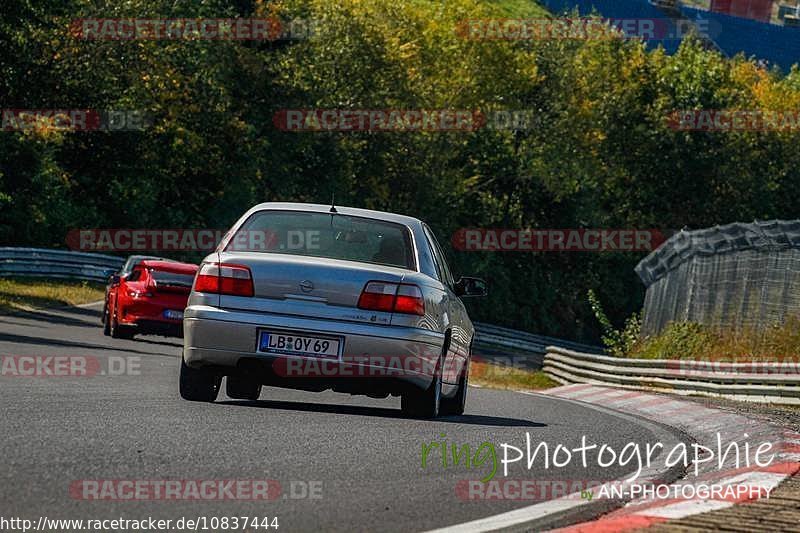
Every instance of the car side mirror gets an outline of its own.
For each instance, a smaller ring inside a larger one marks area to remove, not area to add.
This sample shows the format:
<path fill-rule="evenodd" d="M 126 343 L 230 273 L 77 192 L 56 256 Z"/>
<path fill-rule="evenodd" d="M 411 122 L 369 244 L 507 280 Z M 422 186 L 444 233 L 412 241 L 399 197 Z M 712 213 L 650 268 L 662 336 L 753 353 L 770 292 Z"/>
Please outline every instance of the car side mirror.
<path fill-rule="evenodd" d="M 115 286 L 119 285 L 120 281 L 121 278 L 119 274 L 112 274 L 109 279 L 111 286 Z"/>
<path fill-rule="evenodd" d="M 457 296 L 462 297 L 480 297 L 488 295 L 488 290 L 486 282 L 482 279 L 470 277 L 462 277 L 456 283 L 454 288 Z"/>

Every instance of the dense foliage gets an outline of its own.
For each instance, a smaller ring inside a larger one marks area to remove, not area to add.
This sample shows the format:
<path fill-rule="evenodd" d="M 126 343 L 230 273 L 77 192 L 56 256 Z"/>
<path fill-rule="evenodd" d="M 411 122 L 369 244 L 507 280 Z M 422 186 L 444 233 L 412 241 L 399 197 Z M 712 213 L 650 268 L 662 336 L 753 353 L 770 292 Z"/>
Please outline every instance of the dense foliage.
<path fill-rule="evenodd" d="M 328 202 L 333 192 L 339 204 L 396 211 L 425 218 L 445 242 L 461 227 L 558 228 L 694 228 L 752 219 L 795 218 L 800 200 L 800 158 L 795 135 L 787 133 L 701 133 L 670 130 L 666 117 L 676 109 L 799 109 L 800 72 L 769 72 L 742 58 L 729 60 L 688 41 L 675 56 L 647 51 L 641 43 L 617 40 L 516 42 L 465 40 L 454 30 L 462 20 L 505 15 L 503 5 L 519 10 L 521 2 L 350 0 L 127 0 L 123 2 L 80 0 L 5 0 L 0 19 L 0 109 L 77 108 L 146 110 L 155 120 L 142 132 L 0 132 L 0 245 L 65 246 L 66 232 L 74 228 L 225 228 L 253 203 L 272 200 Z M 639 308 L 644 290 L 632 270 L 641 253 L 468 253 L 452 252 L 456 272 L 487 277 L 493 295 L 471 307 L 475 318 L 552 335 L 595 340 L 601 334 L 585 295 L 593 287 L 615 324 Z M 279 131 L 272 122 L 276 111 L 284 108 L 533 110 L 536 127 L 520 131 L 304 133 Z M 69 22 L 79 17 L 298 17 L 316 22 L 312 39 L 268 42 L 215 40 L 87 41 L 70 35 Z"/>
<path fill-rule="evenodd" d="M 783 362 L 789 365 L 795 364 L 800 356 L 800 320 L 796 317 L 789 317 L 784 324 L 779 324 L 763 329 L 748 328 L 730 329 L 719 329 L 698 323 L 688 322 L 670 323 L 660 334 L 650 337 L 639 338 L 626 347 L 626 351 L 613 354 L 617 356 L 634 358 L 734 362 L 766 361 L 775 362 Z"/>

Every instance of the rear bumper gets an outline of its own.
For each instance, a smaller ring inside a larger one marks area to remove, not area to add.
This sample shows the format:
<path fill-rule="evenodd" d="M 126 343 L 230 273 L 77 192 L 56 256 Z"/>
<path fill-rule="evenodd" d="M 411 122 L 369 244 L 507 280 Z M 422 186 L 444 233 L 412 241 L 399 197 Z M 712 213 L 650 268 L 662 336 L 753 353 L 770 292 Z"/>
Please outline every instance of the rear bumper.
<path fill-rule="evenodd" d="M 436 364 L 442 351 L 444 335 L 437 332 L 412 328 L 385 326 L 224 309 L 199 305 L 186 308 L 184 322 L 184 359 L 190 367 L 210 367 L 225 375 L 246 375 L 265 384 L 308 390 L 332 390 L 373 395 L 398 394 L 410 389 L 425 389 L 431 384 Z M 328 336 L 341 337 L 343 344 L 339 356 L 330 358 L 306 357 L 266 354 L 257 351 L 257 331 L 270 328 Z"/>
<path fill-rule="evenodd" d="M 174 306 L 161 305 L 155 302 L 145 302 L 138 302 L 120 307 L 121 315 L 119 318 L 119 324 L 123 326 L 136 328 L 137 333 L 163 335 L 181 337 L 183 333 L 182 321 L 178 319 L 171 319 L 165 318 L 163 314 L 165 310 L 179 310 Z"/>

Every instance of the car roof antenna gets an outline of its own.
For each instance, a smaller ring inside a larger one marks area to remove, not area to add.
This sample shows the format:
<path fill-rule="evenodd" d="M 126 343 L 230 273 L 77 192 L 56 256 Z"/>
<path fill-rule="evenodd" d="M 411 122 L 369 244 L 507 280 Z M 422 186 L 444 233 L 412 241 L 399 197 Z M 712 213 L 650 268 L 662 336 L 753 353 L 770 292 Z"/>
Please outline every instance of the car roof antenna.
<path fill-rule="evenodd" d="M 328 211 L 331 213 L 338 213 L 337 209 L 336 209 L 334 201 L 335 197 L 334 193 L 332 193 L 331 206 L 330 210 Z"/>

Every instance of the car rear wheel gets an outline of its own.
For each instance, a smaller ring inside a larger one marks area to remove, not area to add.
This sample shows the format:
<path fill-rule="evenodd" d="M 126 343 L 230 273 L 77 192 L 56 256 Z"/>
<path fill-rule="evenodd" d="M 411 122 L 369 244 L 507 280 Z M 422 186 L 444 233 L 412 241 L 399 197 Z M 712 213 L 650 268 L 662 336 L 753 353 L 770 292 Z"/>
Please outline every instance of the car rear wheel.
<path fill-rule="evenodd" d="M 465 364 L 461 375 L 456 393 L 452 398 L 441 398 L 440 413 L 443 415 L 450 415 L 459 416 L 464 414 L 468 386 L 470 360 L 468 359 Z"/>
<path fill-rule="evenodd" d="M 127 339 L 132 339 L 135 333 L 133 329 L 129 327 L 120 325 L 117 318 L 115 310 L 114 316 L 110 319 L 109 334 L 112 338 Z"/>
<path fill-rule="evenodd" d="M 403 394 L 401 398 L 401 409 L 404 414 L 411 417 L 420 418 L 435 418 L 439 415 L 440 407 L 442 382 L 441 369 L 437 369 L 436 375 L 428 389 L 424 391 Z"/>
<path fill-rule="evenodd" d="M 226 380 L 226 395 L 233 399 L 248 400 L 254 401 L 259 399 L 262 387 L 260 383 L 244 378 L 233 377 L 229 376 Z"/>
<path fill-rule="evenodd" d="M 104 306 L 102 322 L 103 324 L 103 334 L 106 336 L 110 336 L 111 332 L 111 328 L 110 319 L 108 315 L 108 307 L 107 302 L 105 306 Z"/>
<path fill-rule="evenodd" d="M 197 369 L 189 367 L 181 356 L 180 380 L 179 385 L 181 398 L 189 401 L 206 402 L 211 402 L 215 401 L 218 395 L 221 383 L 221 377 L 205 369 Z"/>

